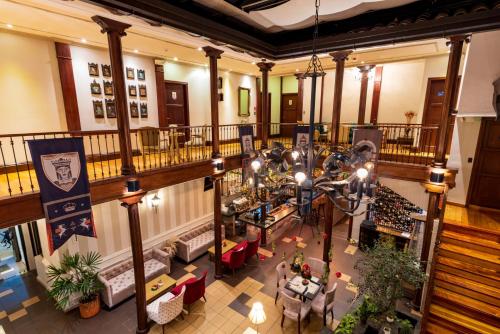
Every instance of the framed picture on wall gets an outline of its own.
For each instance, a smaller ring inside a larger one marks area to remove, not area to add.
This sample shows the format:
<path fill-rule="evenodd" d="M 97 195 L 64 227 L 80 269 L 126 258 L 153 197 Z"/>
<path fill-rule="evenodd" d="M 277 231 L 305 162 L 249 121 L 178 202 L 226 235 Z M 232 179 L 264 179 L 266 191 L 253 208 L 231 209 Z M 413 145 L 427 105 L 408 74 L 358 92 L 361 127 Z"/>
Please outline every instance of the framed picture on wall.
<path fill-rule="evenodd" d="M 112 81 L 104 81 L 103 84 L 104 89 L 104 93 L 106 96 L 110 96 L 114 95 L 113 89 L 113 85 Z"/>
<path fill-rule="evenodd" d="M 90 84 L 91 94 L 96 95 L 100 95 L 101 93 L 101 87 L 99 83 L 95 80 Z"/>
<path fill-rule="evenodd" d="M 136 97 L 137 95 L 137 89 L 136 85 L 130 85 L 128 86 L 129 96 L 132 97 Z"/>
<path fill-rule="evenodd" d="M 147 118 L 148 116 L 147 103 L 140 103 L 140 112 L 141 118 Z"/>
<path fill-rule="evenodd" d="M 93 106 L 94 114 L 95 118 L 104 118 L 104 113 L 103 104 L 101 100 L 93 100 Z"/>
<path fill-rule="evenodd" d="M 145 70 L 139 69 L 137 69 L 137 76 L 138 80 L 144 81 L 145 79 Z"/>
<path fill-rule="evenodd" d="M 132 68 L 127 67 L 126 69 L 126 73 L 127 79 L 131 79 L 131 80 L 135 79 L 134 69 Z"/>
<path fill-rule="evenodd" d="M 110 77 L 112 76 L 111 71 L 111 65 L 107 65 L 103 64 L 101 66 L 102 72 L 104 77 Z"/>
<path fill-rule="evenodd" d="M 218 93 L 218 97 L 219 101 L 220 102 L 224 101 L 224 94 L 222 93 Z"/>
<path fill-rule="evenodd" d="M 146 85 L 139 85 L 139 96 L 142 97 L 147 97 L 147 94 Z"/>
<path fill-rule="evenodd" d="M 99 76 L 99 68 L 97 63 L 88 63 L 88 68 L 90 77 L 91 76 Z"/>
<path fill-rule="evenodd" d="M 218 77 L 218 89 L 222 89 L 223 87 L 223 79 L 222 77 Z"/>
<path fill-rule="evenodd" d="M 130 102 L 129 104 L 131 116 L 133 118 L 138 118 L 139 116 L 138 106 L 137 102 L 133 101 L 134 102 Z"/>
<path fill-rule="evenodd" d="M 107 118 L 116 118 L 116 112 L 115 101 L 112 99 L 107 99 L 105 100 L 106 114 Z"/>

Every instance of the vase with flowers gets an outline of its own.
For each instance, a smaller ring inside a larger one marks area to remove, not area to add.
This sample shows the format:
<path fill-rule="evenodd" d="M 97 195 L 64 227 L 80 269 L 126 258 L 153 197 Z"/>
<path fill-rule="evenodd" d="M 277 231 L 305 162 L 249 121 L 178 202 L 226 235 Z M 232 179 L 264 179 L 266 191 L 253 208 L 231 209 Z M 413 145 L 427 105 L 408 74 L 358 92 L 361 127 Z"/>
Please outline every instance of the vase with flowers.
<path fill-rule="evenodd" d="M 306 263 L 305 262 L 302 266 L 301 274 L 304 279 L 310 279 L 312 277 L 311 273 L 311 269 L 309 265 Z"/>

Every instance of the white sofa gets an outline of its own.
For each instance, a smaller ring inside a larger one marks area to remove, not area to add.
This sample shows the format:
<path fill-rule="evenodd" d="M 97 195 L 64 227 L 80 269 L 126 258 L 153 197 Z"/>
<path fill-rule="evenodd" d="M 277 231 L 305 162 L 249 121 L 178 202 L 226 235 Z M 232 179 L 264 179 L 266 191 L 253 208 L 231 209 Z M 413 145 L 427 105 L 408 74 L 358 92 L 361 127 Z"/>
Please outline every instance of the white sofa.
<path fill-rule="evenodd" d="M 209 222 L 196 227 L 193 229 L 178 236 L 177 247 L 177 256 L 188 263 L 207 252 L 210 247 L 214 245 L 214 222 Z M 222 224 L 221 229 L 222 240 L 225 238 L 225 230 Z"/>

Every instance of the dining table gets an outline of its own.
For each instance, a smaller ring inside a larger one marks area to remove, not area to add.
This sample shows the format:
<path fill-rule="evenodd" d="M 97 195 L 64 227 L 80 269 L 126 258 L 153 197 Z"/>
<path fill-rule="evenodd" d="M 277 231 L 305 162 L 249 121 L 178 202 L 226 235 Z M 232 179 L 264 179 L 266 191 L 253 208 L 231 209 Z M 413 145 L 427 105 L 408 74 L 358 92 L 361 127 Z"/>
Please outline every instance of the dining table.
<path fill-rule="evenodd" d="M 304 302 L 307 300 L 313 300 L 317 296 L 319 292 L 323 290 L 323 286 L 322 279 L 312 275 L 309 279 L 304 278 L 300 275 L 297 275 L 289 278 L 285 286 L 285 289 L 289 290 L 295 293 L 300 296 L 302 301 Z"/>

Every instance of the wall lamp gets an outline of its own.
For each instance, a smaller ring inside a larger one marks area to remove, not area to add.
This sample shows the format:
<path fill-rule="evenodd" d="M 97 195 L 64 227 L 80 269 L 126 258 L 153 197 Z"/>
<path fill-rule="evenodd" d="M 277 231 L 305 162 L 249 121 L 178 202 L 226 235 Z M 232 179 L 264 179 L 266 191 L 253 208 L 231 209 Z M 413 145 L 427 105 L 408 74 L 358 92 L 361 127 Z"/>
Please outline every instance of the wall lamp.
<path fill-rule="evenodd" d="M 160 196 L 159 198 L 158 193 L 154 193 L 156 194 L 151 198 L 151 205 L 155 212 L 156 213 L 158 213 L 158 211 L 160 203 Z"/>
<path fill-rule="evenodd" d="M 215 172 L 217 173 L 224 172 L 224 162 L 222 158 L 218 158 L 213 161 L 213 163 L 215 168 Z"/>

